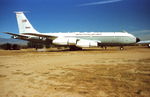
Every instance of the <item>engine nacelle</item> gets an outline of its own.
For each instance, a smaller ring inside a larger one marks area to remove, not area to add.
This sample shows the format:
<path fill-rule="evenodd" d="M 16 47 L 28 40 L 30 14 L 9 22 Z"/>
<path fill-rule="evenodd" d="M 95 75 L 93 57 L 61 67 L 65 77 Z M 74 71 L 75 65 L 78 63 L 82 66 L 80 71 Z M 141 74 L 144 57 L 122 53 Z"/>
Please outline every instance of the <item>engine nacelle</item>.
<path fill-rule="evenodd" d="M 46 39 L 46 37 L 39 37 L 39 39 L 45 41 Z"/>
<path fill-rule="evenodd" d="M 75 38 L 66 38 L 62 37 L 60 38 L 61 37 L 55 39 L 55 41 L 54 39 L 52 43 L 56 45 L 76 45 L 77 41 L 77 39 Z"/>
<path fill-rule="evenodd" d="M 11 38 L 16 39 L 18 39 L 18 36 L 11 36 Z"/>
<path fill-rule="evenodd" d="M 85 47 L 97 47 L 98 46 L 98 42 L 94 41 L 86 40 L 79 40 L 76 45 L 78 47 L 82 47 L 80 48 Z"/>

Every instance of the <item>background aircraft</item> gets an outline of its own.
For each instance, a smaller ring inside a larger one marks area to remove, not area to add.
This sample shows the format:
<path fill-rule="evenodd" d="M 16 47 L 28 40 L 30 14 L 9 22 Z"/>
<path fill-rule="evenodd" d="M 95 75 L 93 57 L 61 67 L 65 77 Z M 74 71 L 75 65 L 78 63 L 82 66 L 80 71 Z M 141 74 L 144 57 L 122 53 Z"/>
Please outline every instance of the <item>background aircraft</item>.
<path fill-rule="evenodd" d="M 8 32 L 3 32 L 3 33 L 12 35 L 12 38 L 16 39 L 20 39 L 34 42 L 38 43 L 42 43 L 44 45 L 48 44 L 60 46 L 65 46 L 70 48 L 70 50 L 80 50 L 85 47 L 104 47 L 106 48 L 108 46 L 120 46 L 120 49 L 123 49 L 123 45 L 124 46 L 132 45 L 140 41 L 140 39 L 135 37 L 133 35 L 126 32 L 90 32 L 80 32 L 62 33 L 41 33 L 34 29 L 34 28 L 30 23 L 26 17 L 23 12 L 16 12 L 16 14 L 19 30 L 19 34 L 12 33 Z"/>
<path fill-rule="evenodd" d="M 149 47 L 150 49 L 150 40 L 146 40 L 144 41 L 139 41 L 137 44 L 145 45 Z"/>

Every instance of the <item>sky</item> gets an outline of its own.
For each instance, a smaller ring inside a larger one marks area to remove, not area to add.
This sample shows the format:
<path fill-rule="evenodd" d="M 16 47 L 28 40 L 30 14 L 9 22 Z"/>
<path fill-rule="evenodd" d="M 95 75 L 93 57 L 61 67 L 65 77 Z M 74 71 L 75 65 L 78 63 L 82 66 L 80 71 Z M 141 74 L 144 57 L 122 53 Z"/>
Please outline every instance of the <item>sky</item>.
<path fill-rule="evenodd" d="M 117 32 L 125 30 L 130 33 L 138 35 L 150 34 L 150 0 L 0 0 L 0 32 L 7 32 L 18 33 L 18 27 L 15 14 L 14 11 L 24 11 L 26 16 L 35 29 L 42 33 L 65 32 Z M 0 38 L 1 36 L 5 37 L 9 37 L 8 35 L 0 34 Z"/>

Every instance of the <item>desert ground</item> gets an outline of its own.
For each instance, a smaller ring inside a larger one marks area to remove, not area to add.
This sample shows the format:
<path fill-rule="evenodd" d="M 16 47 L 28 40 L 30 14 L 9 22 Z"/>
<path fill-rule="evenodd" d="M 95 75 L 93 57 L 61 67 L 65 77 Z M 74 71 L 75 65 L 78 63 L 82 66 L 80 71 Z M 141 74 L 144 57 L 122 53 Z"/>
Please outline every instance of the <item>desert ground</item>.
<path fill-rule="evenodd" d="M 150 97 L 150 48 L 142 47 L 126 47 L 125 50 L 120 51 L 118 47 L 111 47 L 106 50 L 99 48 L 85 49 L 82 51 L 73 51 L 59 50 L 49 49 L 44 52 L 40 51 L 36 51 L 33 49 L 13 50 L 15 51 L 5 50 L 0 50 L 0 97 Z"/>

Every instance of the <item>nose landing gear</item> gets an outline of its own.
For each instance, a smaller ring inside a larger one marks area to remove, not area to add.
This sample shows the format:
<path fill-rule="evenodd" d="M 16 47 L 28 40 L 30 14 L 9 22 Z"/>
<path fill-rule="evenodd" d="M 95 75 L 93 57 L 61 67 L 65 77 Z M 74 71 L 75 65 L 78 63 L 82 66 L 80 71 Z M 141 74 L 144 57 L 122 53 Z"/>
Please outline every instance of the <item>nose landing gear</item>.
<path fill-rule="evenodd" d="M 124 50 L 124 47 L 122 46 L 120 46 L 120 50 Z"/>

